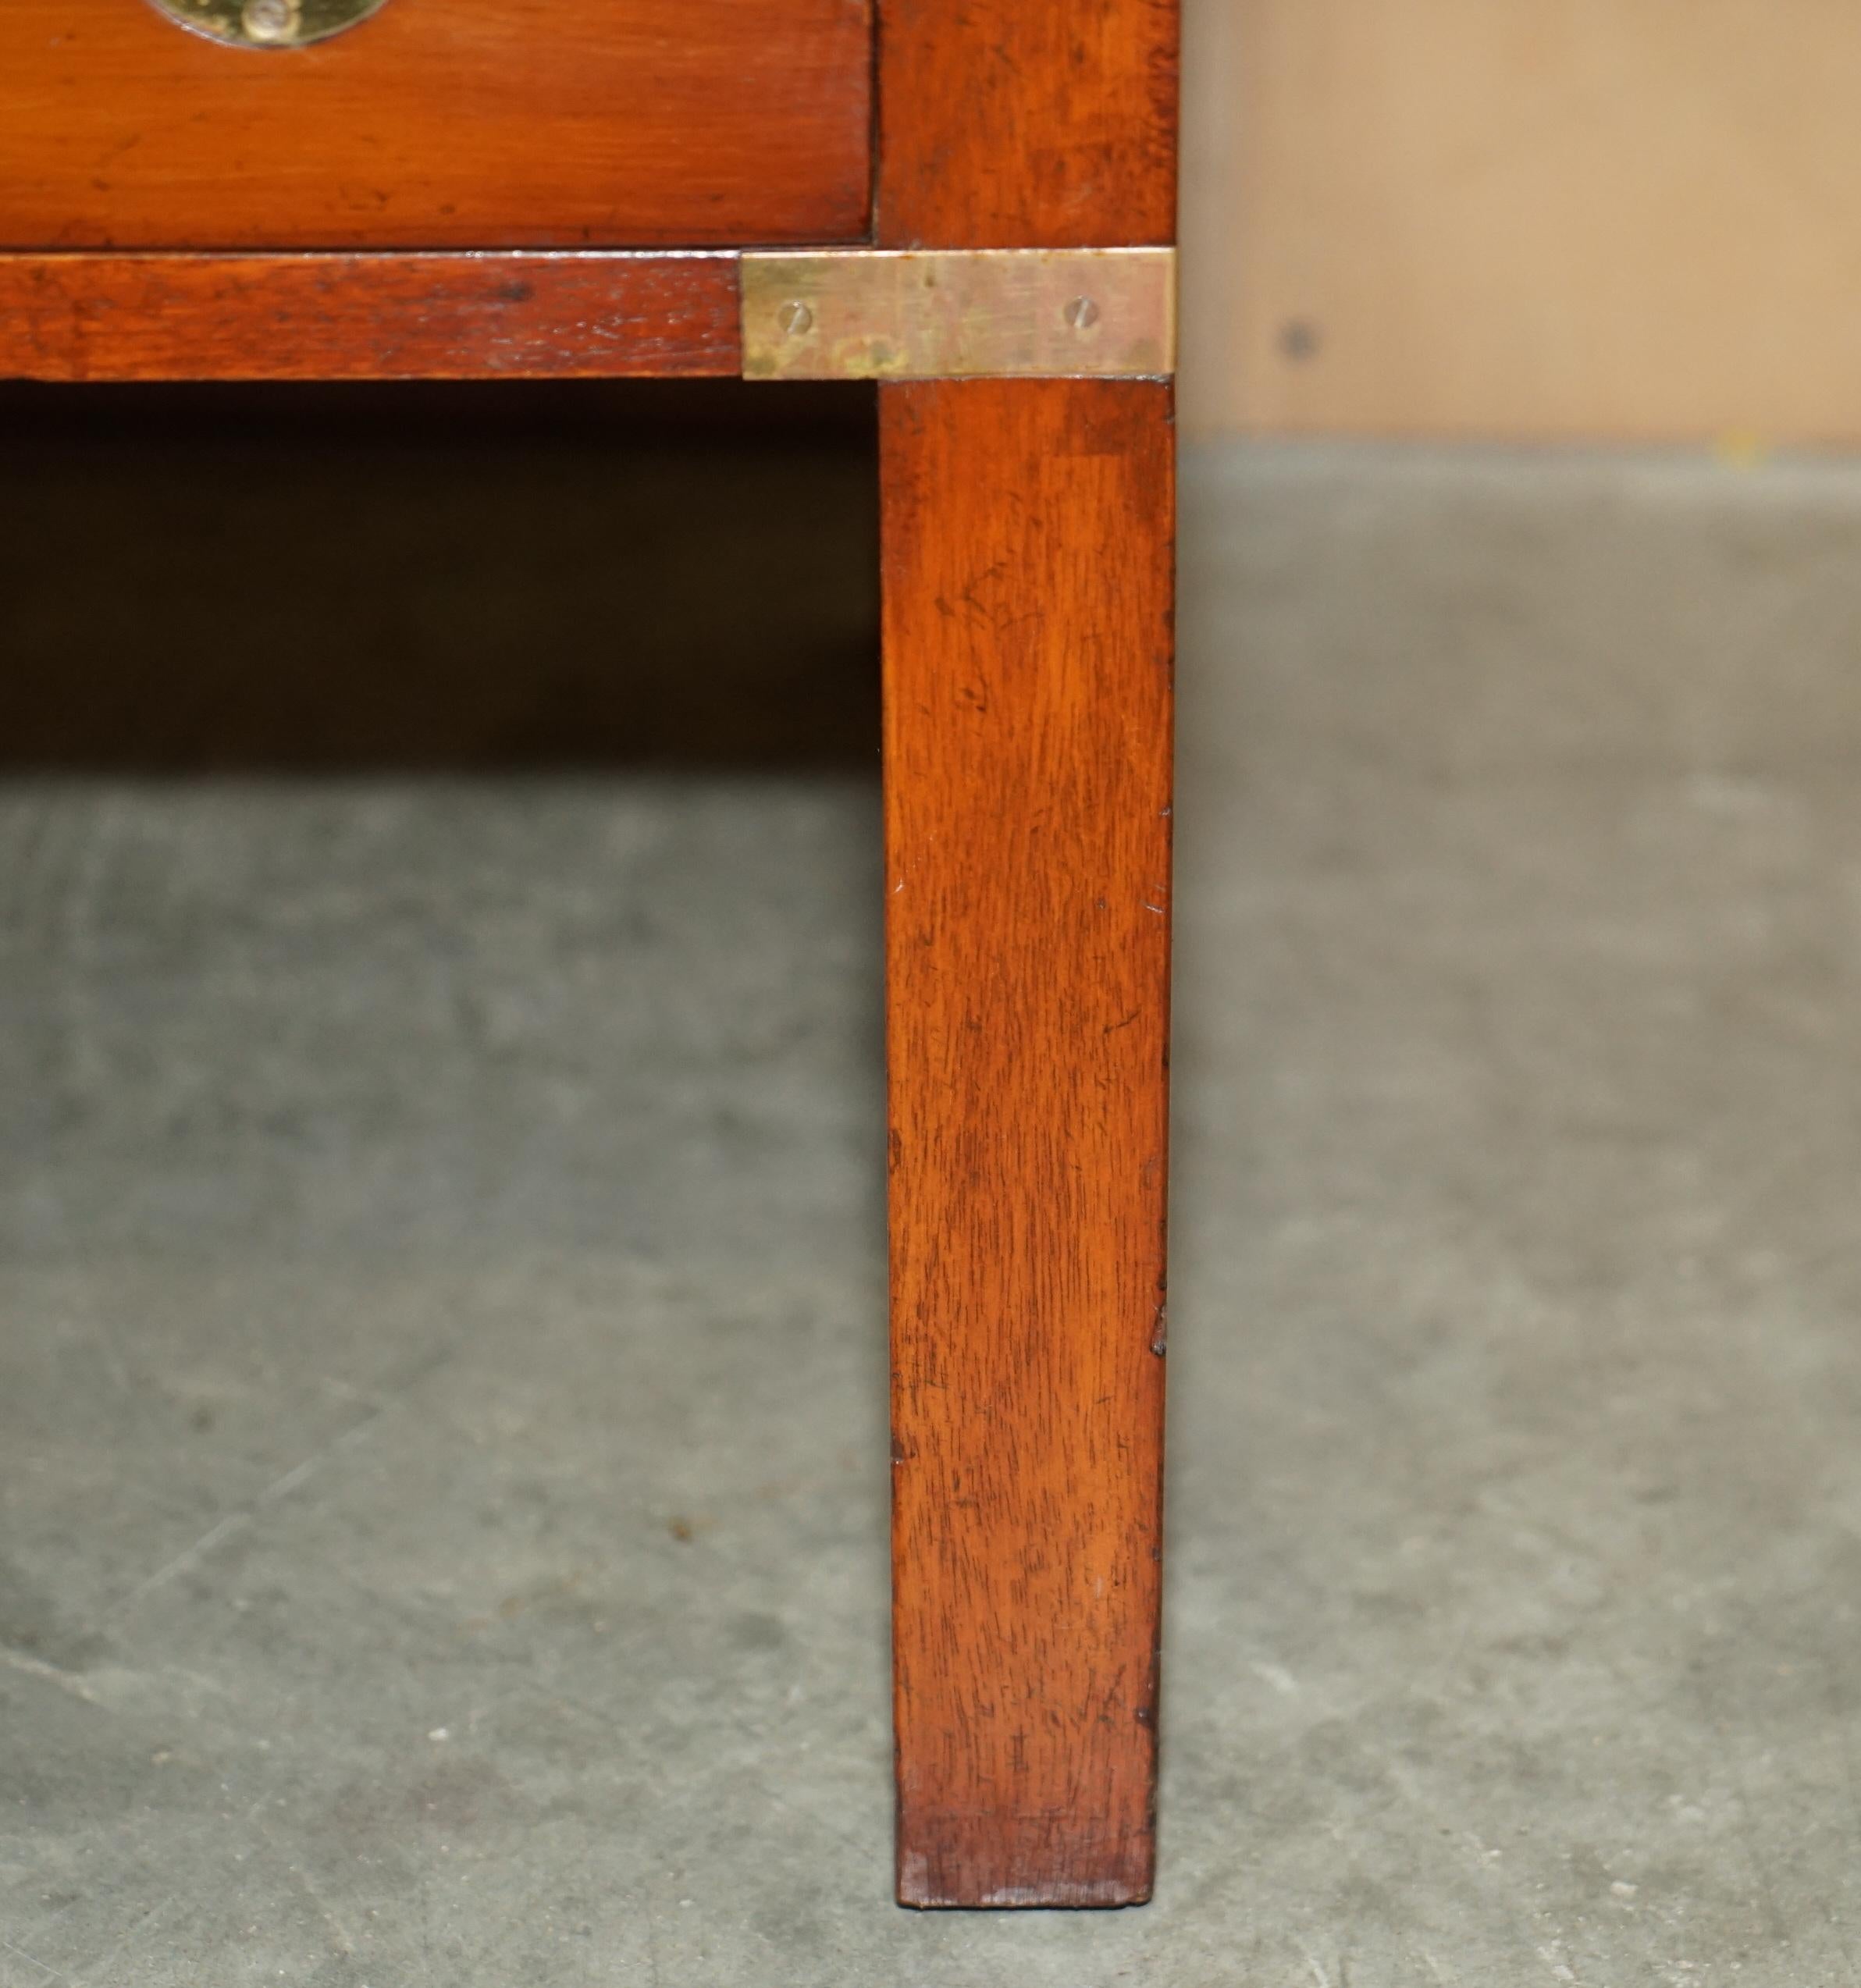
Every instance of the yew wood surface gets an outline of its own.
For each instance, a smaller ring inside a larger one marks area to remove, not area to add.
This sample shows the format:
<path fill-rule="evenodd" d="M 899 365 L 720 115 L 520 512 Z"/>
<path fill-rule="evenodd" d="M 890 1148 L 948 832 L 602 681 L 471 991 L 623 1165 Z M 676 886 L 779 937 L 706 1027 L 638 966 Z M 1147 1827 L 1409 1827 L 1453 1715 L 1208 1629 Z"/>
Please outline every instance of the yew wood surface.
<path fill-rule="evenodd" d="M 1147 1897 L 1153 1870 L 1162 1378 L 1172 488 L 1172 389 L 1163 382 L 1016 379 L 882 387 L 895 1462 L 895 1634 L 900 1898 L 919 1905 L 1102 1905 Z M 869 138 L 870 9 L 856 0 L 395 0 L 354 34 L 290 55 L 244 54 L 188 37 L 138 0 L 6 0 L 0 7 L 0 248 L 263 251 L 253 255 L 0 254 L 0 370 L 46 378 L 315 378 L 735 371 L 738 361 L 732 258 L 450 255 L 442 251 L 851 240 L 959 247 L 1165 244 L 1174 237 L 1176 12 L 1173 0 L 884 0 L 877 158 Z"/>
<path fill-rule="evenodd" d="M 894 1456 L 895 1643 L 900 1899 L 912 1905 L 1106 1905 L 1140 1901 L 1151 1885 L 1162 1415 L 1173 512 L 1172 391 L 1167 382 L 1059 380 L 898 384 L 881 388 Z"/>
<path fill-rule="evenodd" d="M 1176 237 L 1178 27 L 1176 0 L 881 0 L 879 33 L 879 152 L 874 222 L 880 244 L 896 247 L 1050 247 L 1169 244 Z"/>
<path fill-rule="evenodd" d="M 871 24 L 867 0 L 393 0 L 364 25 L 307 49 L 260 51 L 227 47 L 186 30 L 142 0 L 5 0 L 0 5 L 0 246 L 18 247 L 407 247 L 731 244 L 854 238 L 866 233 L 870 201 Z"/>
<path fill-rule="evenodd" d="M 736 256 L 724 251 L 684 254 L 521 252 L 493 254 L 0 254 L 0 376 L 51 381 L 179 379 L 251 380 L 691 376 L 735 374 L 741 365 Z"/>

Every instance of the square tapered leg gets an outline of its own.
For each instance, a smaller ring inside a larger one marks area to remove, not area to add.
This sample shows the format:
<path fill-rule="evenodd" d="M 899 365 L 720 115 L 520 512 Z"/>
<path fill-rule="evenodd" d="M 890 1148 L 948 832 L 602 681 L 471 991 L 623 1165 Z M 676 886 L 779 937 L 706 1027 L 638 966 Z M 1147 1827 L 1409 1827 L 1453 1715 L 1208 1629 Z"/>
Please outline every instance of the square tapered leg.
<path fill-rule="evenodd" d="M 882 388 L 895 1567 L 894 1638 L 900 1901 L 918 1906 L 1112 1905 L 1148 1897 L 1153 1867 L 1161 1503 L 1173 539 L 1172 395 L 1165 382 L 1052 379 L 920 382 Z"/>

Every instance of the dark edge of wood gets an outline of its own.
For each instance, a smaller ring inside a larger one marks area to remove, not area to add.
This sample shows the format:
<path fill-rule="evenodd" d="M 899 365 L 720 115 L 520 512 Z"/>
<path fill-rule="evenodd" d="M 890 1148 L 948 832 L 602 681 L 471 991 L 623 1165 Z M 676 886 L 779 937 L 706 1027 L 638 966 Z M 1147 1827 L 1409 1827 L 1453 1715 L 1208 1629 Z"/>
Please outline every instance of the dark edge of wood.
<path fill-rule="evenodd" d="M 1179 23 L 1177 0 L 880 0 L 875 241 L 885 247 L 994 247 L 1172 244 L 1176 233 Z"/>
<path fill-rule="evenodd" d="M 894 1648 L 899 1902 L 915 1907 L 1112 1906 L 1143 1902 L 1152 1887 L 1161 1552 L 1174 510 L 1172 389 L 1166 382 L 1054 380 L 889 384 L 881 387 L 894 1492 Z"/>
<path fill-rule="evenodd" d="M 0 378 L 52 382 L 462 379 L 727 376 L 741 372 L 738 260 L 735 251 L 681 252 L 311 253 L 0 253 Z"/>

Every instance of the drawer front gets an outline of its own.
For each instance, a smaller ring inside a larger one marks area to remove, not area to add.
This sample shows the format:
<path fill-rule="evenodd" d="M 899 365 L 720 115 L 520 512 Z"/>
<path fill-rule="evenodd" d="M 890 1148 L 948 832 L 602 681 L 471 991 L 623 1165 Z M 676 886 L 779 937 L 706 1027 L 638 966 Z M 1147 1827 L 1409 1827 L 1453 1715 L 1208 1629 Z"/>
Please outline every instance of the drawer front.
<path fill-rule="evenodd" d="M 852 240 L 865 232 L 870 203 L 870 0 L 391 0 L 349 30 L 305 47 L 236 47 L 183 27 L 148 0 L 0 0 L 0 246 L 18 247 L 382 248 L 695 245 Z"/>

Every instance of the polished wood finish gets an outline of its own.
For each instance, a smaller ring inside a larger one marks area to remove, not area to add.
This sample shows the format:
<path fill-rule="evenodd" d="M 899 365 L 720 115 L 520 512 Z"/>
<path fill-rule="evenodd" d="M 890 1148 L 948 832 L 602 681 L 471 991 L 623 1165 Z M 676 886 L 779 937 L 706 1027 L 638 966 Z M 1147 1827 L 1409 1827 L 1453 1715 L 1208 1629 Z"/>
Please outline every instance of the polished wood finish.
<path fill-rule="evenodd" d="M 1167 382 L 1059 380 L 900 384 L 881 388 L 894 1403 L 895 1717 L 899 1771 L 898 1894 L 912 1905 L 1109 1905 L 1143 1900 L 1151 1886 L 1161 1502 L 1173 512 L 1172 390 Z"/>
<path fill-rule="evenodd" d="M 884 531 L 899 1898 L 914 1906 L 1114 1905 L 1144 1899 L 1152 1883 L 1161 1507 L 1173 496 L 1172 389 L 1163 379 L 929 380 L 880 388 Z M 304 52 L 254 55 L 192 38 L 135 0 L 5 0 L 0 5 L 0 372 L 44 379 L 482 378 L 734 372 L 742 362 L 735 255 L 588 251 L 847 243 L 970 250 L 1163 245 L 1175 234 L 1176 0 L 881 0 L 877 156 L 870 125 L 870 0 L 393 0 L 365 27 Z"/>
<path fill-rule="evenodd" d="M 740 359 L 736 256 L 724 251 L 632 253 L 371 255 L 0 254 L 0 377 L 44 380 L 472 379 L 724 375 L 738 372 Z"/>
<path fill-rule="evenodd" d="M 1146 1897 L 1151 1885 L 1159 1553 L 1172 508 L 1172 391 L 1166 384 L 1055 382 L 891 386 L 881 390 L 885 537 L 895 1432 L 895 1647 L 900 1900 L 916 1905 L 1117 1904 Z M 1177 11 L 1174 0 L 881 0 L 875 240 L 888 247 L 1010 247 L 1169 244 L 1175 239 Z"/>
<path fill-rule="evenodd" d="M 887 247 L 1053 247 L 1168 244 L 1175 240 L 1177 58 L 1177 0 L 881 0 L 876 240 Z"/>
<path fill-rule="evenodd" d="M 855 239 L 866 231 L 869 205 L 870 23 L 866 0 L 397 0 L 361 27 L 308 49 L 265 52 L 234 49 L 190 33 L 140 0 L 5 0 L 0 6 L 0 246 L 19 247 L 413 248 L 738 244 Z"/>

